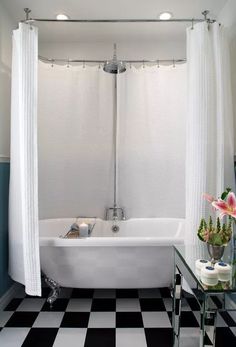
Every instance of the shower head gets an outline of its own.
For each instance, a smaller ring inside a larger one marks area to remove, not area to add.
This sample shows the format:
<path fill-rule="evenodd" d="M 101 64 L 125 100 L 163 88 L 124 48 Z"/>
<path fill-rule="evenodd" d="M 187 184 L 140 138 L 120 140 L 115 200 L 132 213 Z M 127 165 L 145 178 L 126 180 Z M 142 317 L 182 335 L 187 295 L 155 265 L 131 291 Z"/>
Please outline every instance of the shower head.
<path fill-rule="evenodd" d="M 116 48 L 116 44 L 114 44 L 114 52 L 112 60 L 106 61 L 104 64 L 103 70 L 108 73 L 116 74 L 121 73 L 126 71 L 126 66 L 124 62 L 117 60 Z"/>
<path fill-rule="evenodd" d="M 103 69 L 105 72 L 114 74 L 118 74 L 126 71 L 126 67 L 124 63 L 121 61 L 116 61 L 113 60 L 105 62 Z"/>

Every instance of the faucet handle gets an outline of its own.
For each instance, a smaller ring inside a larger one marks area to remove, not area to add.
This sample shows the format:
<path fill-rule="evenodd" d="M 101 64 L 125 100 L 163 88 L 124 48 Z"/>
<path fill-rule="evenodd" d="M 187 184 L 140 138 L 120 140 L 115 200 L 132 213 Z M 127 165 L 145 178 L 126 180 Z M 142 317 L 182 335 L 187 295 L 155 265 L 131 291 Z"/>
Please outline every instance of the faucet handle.
<path fill-rule="evenodd" d="M 120 207 L 122 208 L 119 208 L 121 212 L 121 218 L 123 221 L 126 220 L 125 212 L 124 208 Z"/>

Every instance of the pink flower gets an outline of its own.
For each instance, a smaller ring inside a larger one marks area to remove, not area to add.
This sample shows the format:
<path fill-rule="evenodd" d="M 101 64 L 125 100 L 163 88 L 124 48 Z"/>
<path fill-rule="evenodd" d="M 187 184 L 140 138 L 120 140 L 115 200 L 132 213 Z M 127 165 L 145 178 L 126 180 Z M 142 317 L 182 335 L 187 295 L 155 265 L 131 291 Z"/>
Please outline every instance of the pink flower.
<path fill-rule="evenodd" d="M 209 240 L 210 235 L 209 230 L 205 230 L 204 233 L 203 238 L 205 242 L 208 242 Z"/>
<path fill-rule="evenodd" d="M 213 208 L 214 207 L 221 212 L 220 214 L 220 218 L 222 218 L 226 215 L 232 216 L 232 217 L 236 218 L 236 198 L 234 193 L 233 192 L 229 192 L 227 196 L 226 201 L 219 199 L 217 201 L 213 201 L 212 204 Z"/>
<path fill-rule="evenodd" d="M 216 200 L 212 195 L 205 193 L 204 192 L 203 197 L 204 199 L 211 203 Z"/>

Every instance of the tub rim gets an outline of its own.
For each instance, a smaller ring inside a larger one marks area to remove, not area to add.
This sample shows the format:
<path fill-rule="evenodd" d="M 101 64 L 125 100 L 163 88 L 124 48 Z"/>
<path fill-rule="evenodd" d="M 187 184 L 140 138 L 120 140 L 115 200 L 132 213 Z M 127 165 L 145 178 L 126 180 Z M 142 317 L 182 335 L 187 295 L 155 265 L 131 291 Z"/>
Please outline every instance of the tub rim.
<path fill-rule="evenodd" d="M 172 246 L 175 244 L 184 244 L 184 231 L 181 235 L 182 227 L 186 220 L 183 218 L 173 218 L 169 217 L 167 218 L 163 217 L 159 218 L 158 217 L 148 218 L 138 218 L 134 217 L 136 218 L 131 218 L 124 221 L 118 221 L 118 223 L 128 223 L 134 221 L 160 220 L 173 221 L 178 221 L 176 233 L 174 237 L 148 236 L 138 236 L 134 237 L 124 236 L 119 236 L 119 233 L 115 233 L 108 237 L 102 237 L 104 236 L 96 237 L 90 237 L 74 239 L 68 239 L 57 236 L 39 236 L 40 242 L 40 246 L 49 247 L 96 247 L 100 246 L 107 247 L 135 247 L 150 246 L 154 247 L 159 246 Z M 71 217 L 66 218 L 52 218 L 42 219 L 39 221 L 47 222 L 72 220 L 77 218 Z M 106 222 L 111 224 L 114 222 L 109 220 L 107 221 L 100 218 L 95 218 L 101 222 Z M 91 219 L 95 219 L 91 217 Z"/>

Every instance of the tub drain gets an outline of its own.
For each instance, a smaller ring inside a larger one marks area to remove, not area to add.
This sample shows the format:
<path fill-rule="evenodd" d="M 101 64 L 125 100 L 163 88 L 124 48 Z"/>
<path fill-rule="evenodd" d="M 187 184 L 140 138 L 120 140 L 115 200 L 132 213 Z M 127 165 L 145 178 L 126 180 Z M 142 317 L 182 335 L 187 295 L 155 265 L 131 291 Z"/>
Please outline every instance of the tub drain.
<path fill-rule="evenodd" d="M 118 225 L 113 225 L 112 227 L 112 231 L 115 233 L 119 231 L 119 229 L 120 229 Z"/>

